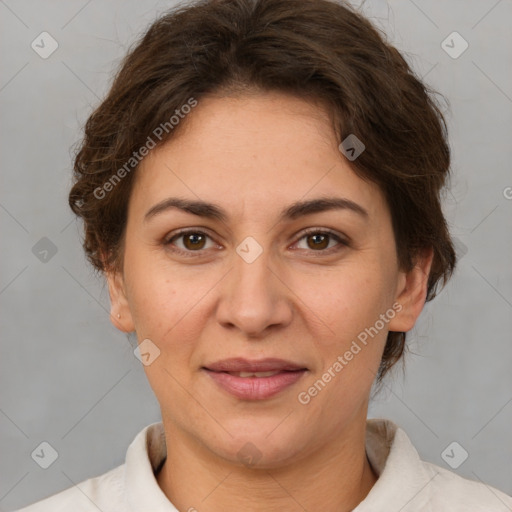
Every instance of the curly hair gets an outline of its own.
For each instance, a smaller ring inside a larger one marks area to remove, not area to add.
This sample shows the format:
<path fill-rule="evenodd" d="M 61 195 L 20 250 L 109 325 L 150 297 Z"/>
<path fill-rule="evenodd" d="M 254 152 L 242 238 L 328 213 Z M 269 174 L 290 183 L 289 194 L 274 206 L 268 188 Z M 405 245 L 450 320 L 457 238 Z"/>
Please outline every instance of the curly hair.
<path fill-rule="evenodd" d="M 186 120 L 175 125 L 169 121 L 209 93 L 243 94 L 252 91 L 278 91 L 301 98 L 319 100 L 328 110 L 339 142 L 354 133 L 367 149 L 350 165 L 357 175 L 378 185 L 383 192 L 390 208 L 399 264 L 404 269 L 411 269 L 418 251 L 431 247 L 434 255 L 428 282 L 427 300 L 434 298 L 440 284 L 444 285 L 455 268 L 456 256 L 441 206 L 440 193 L 449 175 L 450 159 L 446 122 L 432 90 L 417 77 L 399 51 L 387 42 L 384 34 L 348 4 L 329 0 L 207 0 L 179 6 L 159 17 L 134 45 L 124 59 L 106 97 L 85 123 L 85 133 L 74 162 L 74 184 L 69 195 L 70 208 L 84 221 L 84 249 L 92 265 L 100 271 L 118 268 L 122 258 L 128 203 L 138 163 L 149 139 L 156 146 L 165 143 L 186 125 Z M 378 382 L 402 356 L 405 346 L 405 332 L 389 332 L 378 374 Z M 164 126 L 154 138 L 155 127 Z"/>

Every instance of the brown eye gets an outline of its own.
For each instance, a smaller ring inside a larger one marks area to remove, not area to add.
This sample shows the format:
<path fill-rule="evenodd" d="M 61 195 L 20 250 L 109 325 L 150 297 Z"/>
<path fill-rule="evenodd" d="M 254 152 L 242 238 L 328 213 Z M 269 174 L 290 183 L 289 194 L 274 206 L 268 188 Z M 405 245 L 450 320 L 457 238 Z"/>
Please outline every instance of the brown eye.
<path fill-rule="evenodd" d="M 330 235 L 326 234 L 319 233 L 306 236 L 308 243 L 309 248 L 316 250 L 317 249 L 323 249 L 328 248 Z"/>
<path fill-rule="evenodd" d="M 183 243 L 186 248 L 190 250 L 198 249 L 202 249 L 204 246 L 206 238 L 204 234 L 200 233 L 195 233 L 191 232 L 184 235 L 182 235 L 183 239 Z"/>
<path fill-rule="evenodd" d="M 348 246 L 348 242 L 338 235 L 332 232 L 323 230 L 310 230 L 301 237 L 297 243 L 297 247 L 300 249 L 311 250 L 315 252 L 322 252 L 329 253 L 333 250 L 338 250 Z"/>
<path fill-rule="evenodd" d="M 164 241 L 164 245 L 175 252 L 184 254 L 187 253 L 198 253 L 211 247 L 214 245 L 210 236 L 203 232 L 190 230 L 188 231 L 183 231 L 178 233 Z M 209 246 L 206 245 L 210 242 Z"/>

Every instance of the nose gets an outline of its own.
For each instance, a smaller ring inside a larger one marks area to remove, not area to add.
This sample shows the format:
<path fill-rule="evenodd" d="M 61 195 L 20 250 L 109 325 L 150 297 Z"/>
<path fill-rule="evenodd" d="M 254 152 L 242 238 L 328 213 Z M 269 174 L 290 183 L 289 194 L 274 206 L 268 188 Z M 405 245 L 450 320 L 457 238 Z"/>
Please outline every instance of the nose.
<path fill-rule="evenodd" d="M 255 261 L 249 262 L 235 252 L 233 259 L 233 266 L 221 283 L 219 301 L 216 313 L 217 321 L 225 328 L 233 330 L 237 329 L 247 337 L 256 338 L 264 336 L 266 332 L 286 327 L 291 322 L 293 313 L 292 300 L 293 294 L 286 284 L 286 276 L 280 266 L 272 263 L 269 252 L 264 250 Z"/>

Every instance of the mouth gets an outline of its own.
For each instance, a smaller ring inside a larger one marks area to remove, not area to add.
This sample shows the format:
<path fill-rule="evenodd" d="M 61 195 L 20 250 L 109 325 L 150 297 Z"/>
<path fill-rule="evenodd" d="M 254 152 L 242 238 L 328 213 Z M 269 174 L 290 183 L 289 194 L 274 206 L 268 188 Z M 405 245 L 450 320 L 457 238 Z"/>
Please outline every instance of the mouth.
<path fill-rule="evenodd" d="M 243 358 L 232 358 L 209 364 L 201 368 L 223 391 L 239 399 L 246 400 L 263 400 L 275 396 L 299 381 L 309 369 L 298 364 L 281 359 L 248 360 Z"/>
<path fill-rule="evenodd" d="M 277 370 L 278 371 L 256 372 L 243 371 L 239 372 L 224 372 L 222 373 L 227 373 L 234 376 L 244 378 L 255 377 L 259 378 L 266 377 L 270 377 L 277 374 L 281 373 L 281 371 Z"/>

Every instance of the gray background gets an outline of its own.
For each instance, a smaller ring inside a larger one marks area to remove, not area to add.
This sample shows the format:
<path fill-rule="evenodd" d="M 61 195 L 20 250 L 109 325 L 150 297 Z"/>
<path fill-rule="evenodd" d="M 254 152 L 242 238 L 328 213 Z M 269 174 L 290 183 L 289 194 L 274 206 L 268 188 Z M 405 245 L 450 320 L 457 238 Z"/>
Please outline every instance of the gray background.
<path fill-rule="evenodd" d="M 0 417 L 0 508 L 7 511 L 22 506 L 122 464 L 128 444 L 142 427 L 160 419 L 159 408 L 128 339 L 109 323 L 107 290 L 85 262 L 80 245 L 80 230 L 67 206 L 72 144 L 79 140 L 81 125 L 107 89 L 111 74 L 129 45 L 143 28 L 173 2 L 76 0 L 70 1 L 1 0 L 1 31 L 0 126 L 1 172 L 0 218 L 2 238 L 0 293 L 2 339 Z M 423 458 L 448 468 L 440 453 L 455 440 L 470 454 L 455 472 L 473 479 L 480 479 L 511 494 L 512 427 L 512 326 L 511 215 L 512 205 L 511 146 L 512 102 L 512 39 L 511 34 L 512 4 L 511 0 L 377 1 L 365 3 L 363 9 L 388 35 L 426 81 L 447 96 L 454 174 L 451 192 L 445 196 L 445 209 L 462 258 L 455 277 L 438 298 L 427 306 L 411 337 L 405 379 L 398 370 L 371 406 L 370 415 L 391 418 L 406 430 Z M 58 450 L 58 458 L 46 471 L 38 466 L 30 455 L 43 440 Z M 60 46 L 48 59 L 42 59 L 31 47 L 31 43 L 42 31 L 48 31 Z M 469 43 L 469 48 L 455 60 L 444 51 L 440 43 L 455 30 Z M 46 236 L 58 251 L 53 256 L 48 241 L 38 242 Z"/>

